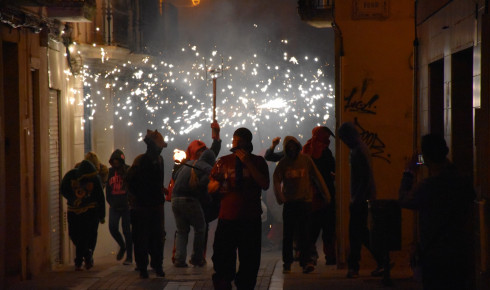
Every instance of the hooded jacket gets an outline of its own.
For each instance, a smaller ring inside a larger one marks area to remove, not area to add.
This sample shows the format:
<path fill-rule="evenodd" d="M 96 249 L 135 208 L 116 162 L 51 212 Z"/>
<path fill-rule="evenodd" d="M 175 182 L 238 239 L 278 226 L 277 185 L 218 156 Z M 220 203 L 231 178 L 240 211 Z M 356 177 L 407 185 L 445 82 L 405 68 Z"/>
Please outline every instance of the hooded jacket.
<path fill-rule="evenodd" d="M 92 211 L 97 214 L 100 220 L 105 219 L 105 204 L 103 191 L 101 182 L 95 167 L 89 160 L 83 160 L 77 167 L 67 172 L 63 178 L 61 184 L 60 192 L 67 201 L 68 211 L 76 214 L 80 214 Z"/>
<path fill-rule="evenodd" d="M 214 164 L 216 160 L 216 158 L 212 150 L 206 149 L 201 155 L 198 160 L 192 160 L 186 161 L 186 165 L 187 164 L 197 168 L 192 168 L 188 166 L 184 165 L 180 167 L 176 173 L 174 174 L 175 182 L 172 195 L 172 198 L 177 197 L 190 197 L 200 199 L 204 196 L 207 197 L 207 186 L 209 182 L 209 175 Z M 193 169 L 199 180 L 198 184 L 197 189 L 192 189 L 189 182 Z"/>
<path fill-rule="evenodd" d="M 323 195 L 328 203 L 330 200 L 330 194 L 324 181 L 323 178 L 310 157 L 304 154 L 299 152 L 301 149 L 301 144 L 297 139 L 291 136 L 285 136 L 283 144 L 283 148 L 285 148 L 285 154 L 283 159 L 281 159 L 277 165 L 273 175 L 275 195 L 278 195 L 277 191 L 282 190 L 285 198 L 285 202 L 299 201 L 312 202 L 313 198 L 313 186 L 317 187 Z M 289 142 L 293 142 L 297 144 L 298 156 L 294 159 L 288 156 L 286 148 Z"/>
<path fill-rule="evenodd" d="M 333 175 L 335 172 L 335 160 L 331 151 L 328 147 L 330 142 L 329 140 L 330 136 L 336 137 L 328 127 L 319 126 L 312 129 L 312 136 L 303 147 L 303 153 L 311 157 L 322 176 L 332 197 L 332 204 L 335 204 L 335 179 Z M 326 205 L 321 199 L 317 198 L 318 195 L 314 195 L 314 209 L 321 208 Z"/>
<path fill-rule="evenodd" d="M 125 162 L 125 155 L 121 150 L 117 149 L 112 153 L 109 162 L 112 166 L 115 159 L 119 160 L 120 164 L 121 164 L 119 169 L 112 167 L 109 169 L 109 173 L 108 180 L 106 187 L 106 199 L 112 209 L 125 210 L 129 208 L 127 187 L 124 181 L 129 167 Z"/>
<path fill-rule="evenodd" d="M 108 179 L 108 167 L 100 162 L 100 161 L 96 153 L 92 151 L 90 151 L 85 155 L 84 160 L 88 160 L 89 161 L 94 165 L 101 180 L 103 188 L 105 186 Z M 74 167 L 79 167 L 81 163 L 77 163 Z"/>

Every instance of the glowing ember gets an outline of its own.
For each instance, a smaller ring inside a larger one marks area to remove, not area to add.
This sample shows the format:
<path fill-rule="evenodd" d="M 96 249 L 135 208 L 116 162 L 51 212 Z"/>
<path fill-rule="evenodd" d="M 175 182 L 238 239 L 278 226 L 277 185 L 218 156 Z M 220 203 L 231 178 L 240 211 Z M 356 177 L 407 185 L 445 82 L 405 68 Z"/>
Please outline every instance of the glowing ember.
<path fill-rule="evenodd" d="M 186 152 L 178 149 L 174 149 L 173 153 L 174 151 L 173 159 L 175 163 L 180 164 L 186 157 Z"/>

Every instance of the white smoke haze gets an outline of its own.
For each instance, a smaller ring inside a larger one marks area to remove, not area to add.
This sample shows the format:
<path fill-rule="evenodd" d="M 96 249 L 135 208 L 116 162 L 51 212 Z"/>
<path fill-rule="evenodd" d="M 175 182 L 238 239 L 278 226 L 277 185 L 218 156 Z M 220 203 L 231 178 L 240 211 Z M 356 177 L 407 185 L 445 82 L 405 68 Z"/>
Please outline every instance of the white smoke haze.
<path fill-rule="evenodd" d="M 149 43 L 163 43 L 162 49 L 157 51 L 153 48 L 148 50 L 152 55 L 117 63 L 110 60 L 107 50 L 101 50 L 100 62 L 84 66 L 84 98 L 86 109 L 91 112 L 83 121 L 87 124 L 102 115 L 104 120 L 110 120 L 107 130 L 113 130 L 115 148 L 121 148 L 126 155 L 128 164 L 147 149 L 142 141 L 147 129 L 157 129 L 166 139 L 168 146 L 162 153 L 165 163 L 165 181 L 167 186 L 170 179 L 175 149 L 185 150 L 192 140 L 199 139 L 211 146 L 211 133 L 213 88 L 210 70 L 217 70 L 221 72 L 217 81 L 217 120 L 221 127 L 222 148 L 220 155 L 229 154 L 233 132 L 239 127 L 248 127 L 253 133 L 254 154 L 263 155 L 274 137 L 295 136 L 303 144 L 310 138 L 313 127 L 323 124 L 335 130 L 333 30 L 312 28 L 301 21 L 297 11 L 297 0 L 201 0 L 199 5 L 192 7 L 192 0 L 165 0 L 166 21 L 156 23 L 167 27 L 156 27 Z M 282 209 L 276 204 L 271 187 L 263 196 L 272 222 L 280 222 Z M 175 226 L 171 208 L 167 202 L 165 223 L 168 235 L 164 256 L 170 257 Z M 208 251 L 212 250 L 215 222 L 210 225 Z M 272 175 L 274 164 L 269 163 L 269 170 Z M 114 243 L 107 233 L 108 243 Z M 111 96 L 105 95 L 110 90 Z"/>
<path fill-rule="evenodd" d="M 168 0 L 167 4 L 176 7 L 178 21 L 164 31 L 172 30 L 171 39 L 166 35 L 167 43 L 157 56 L 149 57 L 136 64 L 129 61 L 103 72 L 96 72 L 86 65 L 84 74 L 86 88 L 94 87 L 94 82 L 105 83 L 105 88 L 112 88 L 115 96 L 111 101 L 91 90 L 84 97 L 95 111 L 112 105 L 115 123 L 111 126 L 117 141 L 119 132 L 126 134 L 131 143 L 124 146 L 132 157 L 145 150 L 139 142 L 146 133 L 146 129 L 158 129 L 170 145 L 163 153 L 165 160 L 171 161 L 173 148 L 184 149 L 191 140 L 200 139 L 210 146 L 211 142 L 212 103 L 213 89 L 210 69 L 222 72 L 217 79 L 217 120 L 220 124 L 223 143 L 221 154 L 227 154 L 233 131 L 239 127 L 248 127 L 254 134 L 254 153 L 262 154 L 275 136 L 294 135 L 304 144 L 311 136 L 312 127 L 324 125 L 334 129 L 334 99 L 333 58 L 333 33 L 328 29 L 317 29 L 302 23 L 296 11 L 297 0 L 248 1 L 226 0 L 202 0 L 198 6 L 192 7 L 191 0 Z"/>

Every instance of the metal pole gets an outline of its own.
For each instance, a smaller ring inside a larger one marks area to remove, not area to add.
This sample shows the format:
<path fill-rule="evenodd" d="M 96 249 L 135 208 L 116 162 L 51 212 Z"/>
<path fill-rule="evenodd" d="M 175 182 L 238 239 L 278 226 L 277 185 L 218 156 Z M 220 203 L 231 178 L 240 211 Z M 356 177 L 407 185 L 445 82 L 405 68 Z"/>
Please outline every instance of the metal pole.
<path fill-rule="evenodd" d="M 216 79 L 217 78 L 213 77 L 213 121 L 216 121 Z"/>

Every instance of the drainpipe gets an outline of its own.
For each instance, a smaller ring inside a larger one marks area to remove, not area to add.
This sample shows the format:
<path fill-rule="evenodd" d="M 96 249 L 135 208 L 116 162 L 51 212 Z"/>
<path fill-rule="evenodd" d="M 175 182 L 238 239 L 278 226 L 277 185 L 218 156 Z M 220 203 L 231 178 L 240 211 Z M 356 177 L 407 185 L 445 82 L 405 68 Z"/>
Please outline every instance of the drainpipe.
<path fill-rule="evenodd" d="M 419 43 L 417 29 L 417 5 L 418 1 L 414 1 L 414 29 L 415 37 L 413 43 L 413 94 L 412 104 L 413 108 L 412 107 L 413 123 L 413 141 L 412 146 L 413 154 L 417 154 L 418 142 L 418 136 L 419 130 L 418 126 L 419 110 L 418 106 L 419 102 L 418 97 L 419 99 L 419 87 L 418 83 L 419 75 L 418 77 L 419 63 L 418 65 L 419 60 L 418 53 L 419 47 Z"/>

